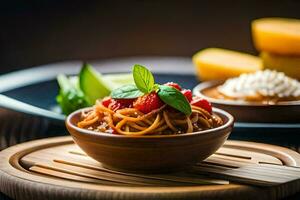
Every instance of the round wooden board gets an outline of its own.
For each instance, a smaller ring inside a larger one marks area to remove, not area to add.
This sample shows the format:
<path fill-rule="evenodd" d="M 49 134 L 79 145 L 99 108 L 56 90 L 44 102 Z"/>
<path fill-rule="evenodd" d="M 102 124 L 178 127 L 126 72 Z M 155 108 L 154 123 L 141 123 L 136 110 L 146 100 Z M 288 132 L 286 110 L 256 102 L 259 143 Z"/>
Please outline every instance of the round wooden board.
<path fill-rule="evenodd" d="M 29 158 L 34 158 L 35 152 L 42 152 L 46 149 L 57 148 L 64 145 L 75 146 L 71 137 L 63 137 L 51 138 L 33 141 L 17 145 L 4 150 L 0 154 L 1 163 L 0 164 L 0 190 L 11 198 L 18 199 L 114 199 L 212 199 L 231 199 L 235 198 L 246 199 L 279 199 L 299 192 L 300 186 L 299 181 L 292 182 L 278 186 L 266 187 L 257 187 L 237 184 L 215 185 L 195 185 L 173 186 L 143 186 L 111 185 L 95 183 L 90 183 L 83 181 L 72 181 L 66 177 L 56 177 L 34 172 L 26 168 L 26 162 L 20 161 Z M 265 155 L 277 159 L 285 165 L 300 167 L 300 155 L 292 150 L 276 146 L 264 144 L 238 141 L 227 141 L 225 147 L 229 148 L 238 147 L 243 150 L 254 151 Z M 44 158 L 39 157 L 38 159 L 47 159 L 46 153 Z"/>

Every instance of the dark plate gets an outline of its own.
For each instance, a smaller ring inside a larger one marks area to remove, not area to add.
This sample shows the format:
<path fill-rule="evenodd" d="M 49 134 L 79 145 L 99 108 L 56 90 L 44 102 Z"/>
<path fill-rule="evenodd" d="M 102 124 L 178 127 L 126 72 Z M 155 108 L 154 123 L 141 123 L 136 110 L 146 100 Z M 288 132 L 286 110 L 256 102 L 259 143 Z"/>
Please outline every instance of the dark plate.
<path fill-rule="evenodd" d="M 213 106 L 224 110 L 232 114 L 235 118 L 235 122 L 243 122 L 266 123 L 296 123 L 300 121 L 300 101 L 291 101 L 279 102 L 275 104 L 265 104 L 257 102 L 236 101 L 232 100 L 221 99 L 210 97 L 205 94 L 205 90 L 215 88 L 223 84 L 223 82 L 217 81 L 206 81 L 208 82 L 203 82 L 197 85 L 193 90 L 194 95 L 205 98 L 211 102 Z"/>
<path fill-rule="evenodd" d="M 58 87 L 55 78 L 58 73 L 72 74 L 76 74 L 80 71 L 81 62 L 75 62 L 65 62 L 48 65 L 15 72 L 1 76 L 0 79 L 0 93 L 4 94 L 8 96 L 44 109 L 50 110 L 54 112 L 58 112 L 57 105 L 55 99 L 58 91 Z M 161 83 L 169 81 L 177 82 L 186 88 L 194 88 L 198 83 L 194 74 L 194 70 L 190 58 L 166 57 L 134 57 L 130 58 L 107 60 L 99 62 L 91 62 L 92 65 L 99 71 L 103 73 L 109 73 L 126 72 L 130 71 L 132 65 L 137 63 L 142 64 L 150 68 L 155 74 L 156 81 Z M 239 139 L 246 139 L 254 141 L 265 141 L 278 144 L 283 141 L 282 137 L 290 141 L 299 140 L 300 128 L 300 123 L 289 124 L 275 123 L 235 123 L 234 131 L 230 138 Z M 47 120 L 52 121 L 51 116 Z M 64 121 L 61 121 L 61 125 L 63 126 Z"/>

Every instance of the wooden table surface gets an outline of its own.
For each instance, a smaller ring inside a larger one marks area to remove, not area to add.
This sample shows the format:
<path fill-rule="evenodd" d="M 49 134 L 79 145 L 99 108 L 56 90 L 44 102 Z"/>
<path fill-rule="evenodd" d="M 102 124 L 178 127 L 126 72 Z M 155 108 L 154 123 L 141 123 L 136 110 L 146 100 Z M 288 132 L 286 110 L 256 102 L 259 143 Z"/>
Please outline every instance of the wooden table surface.
<path fill-rule="evenodd" d="M 16 131 L 12 134 L 7 134 L 7 132 L 3 132 L 3 127 L 0 132 L 1 140 L 7 140 L 7 142 L 1 142 L 2 145 L 6 145 L 9 146 L 22 142 L 39 138 L 44 138 L 50 136 L 56 136 L 56 135 L 52 133 L 48 135 L 46 129 L 43 134 L 25 134 L 27 133 L 23 131 L 25 130 L 20 129 L 20 133 L 19 135 Z M 22 114 L 9 111 L 2 109 L 0 109 L 0 119 L 3 123 L 4 115 L 6 119 L 14 117 L 14 120 L 9 120 L 11 121 L 6 122 L 6 127 L 14 128 L 13 127 L 13 125 L 19 125 L 22 123 L 28 123 L 28 121 L 34 120 L 38 120 L 31 116 L 27 116 Z M 299 199 L 300 197 L 300 193 L 297 194 L 286 199 Z M 0 194 L 0 199 L 10 199 L 3 194 Z M 19 129 L 14 129 L 17 130 Z"/>

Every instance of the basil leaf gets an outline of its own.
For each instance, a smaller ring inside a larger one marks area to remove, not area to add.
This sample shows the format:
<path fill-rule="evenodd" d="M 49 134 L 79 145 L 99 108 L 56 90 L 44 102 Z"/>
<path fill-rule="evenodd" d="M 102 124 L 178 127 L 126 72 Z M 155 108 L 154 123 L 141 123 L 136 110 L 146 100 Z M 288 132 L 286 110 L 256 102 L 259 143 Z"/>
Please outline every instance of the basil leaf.
<path fill-rule="evenodd" d="M 190 115 L 192 112 L 191 107 L 185 96 L 179 91 L 176 89 L 172 87 L 164 85 L 160 85 L 159 88 L 158 94 L 161 100 L 168 105 L 182 112 L 187 115 Z"/>
<path fill-rule="evenodd" d="M 154 78 L 151 72 L 145 67 L 141 65 L 136 64 L 133 68 L 133 77 L 136 85 L 138 89 L 144 93 L 149 93 L 153 90 L 154 84 Z"/>
<path fill-rule="evenodd" d="M 60 74 L 57 78 L 58 83 L 60 88 L 59 93 L 56 99 L 61 108 L 63 112 L 63 113 L 67 115 L 76 110 L 82 108 L 89 106 L 89 105 L 86 98 L 84 94 L 81 90 L 78 85 L 78 81 L 75 83 L 72 82 L 71 78 L 69 78 L 64 75 Z"/>
<path fill-rule="evenodd" d="M 145 93 L 142 93 L 135 85 L 129 84 L 131 85 L 125 85 L 112 91 L 111 93 L 111 97 L 115 99 L 131 99 L 136 98 L 143 95 Z"/>

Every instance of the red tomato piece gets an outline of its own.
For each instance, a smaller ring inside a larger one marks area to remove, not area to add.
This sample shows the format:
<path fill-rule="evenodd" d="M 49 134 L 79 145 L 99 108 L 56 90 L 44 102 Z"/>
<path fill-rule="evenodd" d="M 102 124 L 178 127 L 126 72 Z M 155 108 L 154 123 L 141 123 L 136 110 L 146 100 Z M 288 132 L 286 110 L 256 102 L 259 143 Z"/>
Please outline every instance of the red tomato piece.
<path fill-rule="evenodd" d="M 168 83 L 163 84 L 174 88 L 180 91 L 182 90 L 181 86 L 177 83 L 172 82 L 168 82 Z"/>
<path fill-rule="evenodd" d="M 190 104 L 195 106 L 200 107 L 204 109 L 210 113 L 212 113 L 212 106 L 210 102 L 205 99 L 198 97 L 194 97 Z"/>
<path fill-rule="evenodd" d="M 181 92 L 187 99 L 190 103 L 191 102 L 193 98 L 192 91 L 190 90 L 183 89 Z"/>
<path fill-rule="evenodd" d="M 146 114 L 147 113 L 151 112 L 151 111 L 159 108 L 165 104 L 162 102 L 157 94 L 158 93 L 153 92 L 149 94 L 146 94 L 140 97 L 133 103 L 133 107 Z"/>
<path fill-rule="evenodd" d="M 110 97 L 106 97 L 104 98 L 103 98 L 102 102 L 103 106 L 108 107 L 111 102 L 112 102 L 112 98 Z"/>
<path fill-rule="evenodd" d="M 121 109 L 127 108 L 131 108 L 133 107 L 133 103 L 135 99 L 112 99 L 111 103 L 109 104 L 110 108 L 114 111 Z"/>

